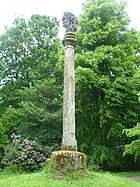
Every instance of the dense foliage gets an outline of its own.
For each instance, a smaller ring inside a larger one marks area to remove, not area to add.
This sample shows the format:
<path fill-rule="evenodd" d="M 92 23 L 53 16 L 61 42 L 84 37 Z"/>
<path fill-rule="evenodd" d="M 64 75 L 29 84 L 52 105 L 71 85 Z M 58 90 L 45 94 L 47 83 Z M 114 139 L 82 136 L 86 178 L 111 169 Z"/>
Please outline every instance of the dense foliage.
<path fill-rule="evenodd" d="M 125 148 L 124 155 L 131 154 L 129 155 L 134 155 L 136 161 L 140 162 L 140 124 L 139 122 L 136 126 L 130 129 L 125 129 L 125 134 L 126 132 L 127 137 L 134 137 L 134 141 L 133 139 L 132 142 L 129 144 L 125 145 Z"/>
<path fill-rule="evenodd" d="M 131 169 L 136 167 L 134 157 L 139 158 L 139 134 L 140 110 L 140 105 L 138 101 L 138 95 L 140 88 L 139 63 L 140 63 L 140 33 L 134 29 L 131 29 L 129 25 L 130 21 L 125 10 L 126 4 L 124 1 L 118 3 L 114 0 L 87 0 L 83 7 L 83 12 L 79 18 L 79 28 L 77 32 L 77 43 L 75 59 L 76 77 L 76 130 L 79 150 L 87 154 L 89 163 L 94 167 L 112 170 Z M 21 134 L 23 138 L 29 137 L 31 145 L 35 138 L 41 146 L 59 144 L 60 146 L 62 135 L 62 101 L 63 79 L 63 62 L 64 60 L 63 49 L 57 36 L 58 32 L 58 22 L 56 18 L 52 18 L 47 16 L 34 15 L 27 21 L 21 17 L 16 18 L 12 27 L 6 29 L 4 33 L 0 37 L 0 136 L 0 159 L 2 159 L 4 152 L 8 149 L 6 145 L 13 133 L 17 134 Z M 13 148 L 12 156 L 16 154 Z M 125 156 L 123 157 L 124 146 L 125 148 Z M 8 162 L 12 163 L 15 158 Z"/>
<path fill-rule="evenodd" d="M 131 142 L 129 144 L 125 145 L 125 149 L 124 154 L 125 155 L 129 154 L 134 156 L 136 161 L 140 162 L 140 122 L 138 122 L 137 125 L 132 128 L 128 129 L 125 129 L 124 132 L 127 136 L 127 137 L 132 138 Z M 140 68 L 139 68 L 135 75 L 138 79 L 140 76 Z M 138 98 L 140 104 L 140 92 L 138 92 Z"/>
<path fill-rule="evenodd" d="M 132 162 L 129 157 L 125 158 L 122 157 L 123 149 L 124 145 L 127 143 L 127 139 L 122 132 L 124 128 L 130 128 L 136 125 L 140 118 L 139 106 L 137 93 L 140 89 L 140 78 L 134 76 L 139 65 L 140 60 L 139 51 L 140 41 L 138 32 L 133 29 L 128 29 L 129 20 L 125 10 L 125 2 L 117 3 L 113 0 L 90 0 L 83 6 L 83 13 L 80 18 L 80 26 L 79 31 L 77 34 L 78 42 L 76 60 L 76 105 L 77 111 L 76 115 L 77 125 L 77 134 L 79 145 L 82 151 L 88 154 L 91 163 L 99 165 L 105 169 L 123 169 L 128 167 L 133 166 Z"/>
<path fill-rule="evenodd" d="M 27 138 L 23 140 L 22 141 L 21 137 L 14 134 L 11 135 L 12 141 L 12 142 L 5 147 L 5 151 L 3 161 L 2 159 L 2 164 L 5 166 L 10 166 L 14 165 L 18 166 L 16 168 L 21 171 L 33 171 L 39 169 L 43 167 L 43 165 L 51 153 L 53 149 L 52 147 L 47 146 L 43 147 L 38 144 L 35 140 L 33 141 L 31 141 Z"/>
<path fill-rule="evenodd" d="M 0 143 L 1 158 L 2 156 L 4 145 L 13 132 L 20 134 L 25 138 L 28 136 L 31 140 L 37 138 L 40 143 L 44 145 L 50 145 L 60 141 L 61 138 L 62 120 L 61 100 L 62 96 L 61 92 L 62 88 L 62 82 L 60 86 L 56 79 L 56 75 L 57 71 L 55 70 L 58 58 L 59 41 L 57 37 L 58 31 L 58 22 L 56 18 L 51 18 L 46 16 L 34 15 L 27 21 L 20 17 L 16 18 L 12 27 L 6 29 L 5 33 L 0 36 L 0 78 L 1 82 L 0 93 L 0 134 L 1 132 Z"/>

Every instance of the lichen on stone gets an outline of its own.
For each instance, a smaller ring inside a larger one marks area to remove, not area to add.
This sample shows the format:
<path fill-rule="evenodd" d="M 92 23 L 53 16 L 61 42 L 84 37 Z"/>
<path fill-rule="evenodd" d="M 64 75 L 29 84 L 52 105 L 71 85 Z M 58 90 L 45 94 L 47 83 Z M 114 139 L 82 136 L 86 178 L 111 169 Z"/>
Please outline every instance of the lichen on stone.
<path fill-rule="evenodd" d="M 84 172 L 85 172 L 86 168 L 86 155 L 83 153 L 76 151 L 56 151 L 52 153 L 51 160 L 54 167 L 56 173 L 65 173 L 73 171 L 80 170 Z"/>

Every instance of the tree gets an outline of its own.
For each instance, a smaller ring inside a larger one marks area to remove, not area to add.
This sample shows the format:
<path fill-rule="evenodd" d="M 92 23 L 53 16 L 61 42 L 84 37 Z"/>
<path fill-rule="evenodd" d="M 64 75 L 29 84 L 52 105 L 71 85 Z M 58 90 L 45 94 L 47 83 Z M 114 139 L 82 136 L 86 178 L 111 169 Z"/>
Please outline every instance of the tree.
<path fill-rule="evenodd" d="M 57 62 L 58 40 L 57 36 L 58 30 L 58 22 L 56 18 L 51 18 L 46 16 L 34 15 L 29 20 L 27 23 L 24 18 L 19 17 L 15 19 L 14 24 L 11 28 L 8 28 L 4 34 L 0 38 L 0 60 L 1 74 L 0 79 L 2 83 L 3 87 L 0 89 L 1 93 L 1 102 L 3 107 L 13 106 L 16 107 L 19 100 L 18 94 L 15 90 L 25 87 L 29 87 L 33 85 L 33 81 L 38 80 L 52 76 L 52 71 L 55 66 Z"/>
<path fill-rule="evenodd" d="M 45 80 L 37 81 L 36 82 L 31 88 L 26 88 L 22 91 L 20 92 L 21 96 L 21 100 L 20 107 L 16 112 L 17 119 L 21 119 L 19 127 L 17 123 L 17 130 L 18 134 L 22 134 L 25 138 L 27 136 L 32 139 L 36 138 L 44 145 L 50 145 L 54 144 L 59 143 L 61 142 L 62 132 L 62 105 L 61 94 L 60 96 L 61 90 L 59 85 L 57 85 L 57 84 L 53 78 Z"/>
<path fill-rule="evenodd" d="M 13 132 L 22 134 L 25 138 L 27 136 L 33 139 L 37 137 L 42 144 L 54 143 L 54 137 L 59 140 L 61 128 L 61 91 L 62 85 L 57 84 L 55 75 L 57 72 L 55 69 L 58 59 L 59 39 L 57 38 L 58 30 L 58 23 L 57 19 L 46 16 L 32 15 L 28 21 L 21 17 L 16 18 L 12 27 L 6 29 L 5 33 L 0 36 L 0 79 L 1 83 L 0 92 L 0 128 L 6 127 L 3 133 L 8 138 Z M 0 138 L 0 143 L 2 140 L 0 136 Z"/>
<path fill-rule="evenodd" d="M 113 0 L 88 0 L 83 7 L 83 13 L 80 18 L 80 27 L 77 34 L 78 42 L 76 60 L 76 106 L 77 110 L 76 114 L 77 126 L 77 134 L 79 145 L 81 150 L 88 154 L 89 160 L 95 164 L 97 164 L 105 169 L 123 169 L 125 164 L 126 168 L 126 161 L 122 158 L 122 154 L 124 145 L 127 141 L 122 131 L 125 128 L 130 128 L 136 125 L 140 118 L 139 109 L 139 105 L 137 99 L 137 93 L 140 88 L 140 82 L 134 75 L 139 64 L 139 56 L 135 55 L 139 52 L 139 47 L 140 43 L 138 39 L 139 37 L 138 33 L 133 29 L 128 29 L 129 19 L 125 10 L 125 2 L 118 3 Z"/>
<path fill-rule="evenodd" d="M 130 143 L 126 145 L 125 144 L 125 148 L 124 155 L 129 155 L 127 154 L 133 155 L 136 161 L 140 162 L 140 123 L 136 123 L 138 124 L 132 128 L 128 129 L 125 129 L 124 132 L 127 136 L 127 137 L 132 139 Z M 139 79 L 140 77 L 140 68 L 139 68 L 135 75 L 135 77 Z M 138 99 L 140 104 L 140 91 L 138 94 Z"/>

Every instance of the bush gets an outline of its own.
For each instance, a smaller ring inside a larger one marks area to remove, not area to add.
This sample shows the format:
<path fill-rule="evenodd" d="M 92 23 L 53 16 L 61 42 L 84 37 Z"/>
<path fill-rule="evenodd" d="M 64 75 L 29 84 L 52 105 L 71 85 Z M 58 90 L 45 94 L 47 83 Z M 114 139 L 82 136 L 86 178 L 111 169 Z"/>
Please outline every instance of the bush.
<path fill-rule="evenodd" d="M 138 124 L 134 127 L 129 129 L 124 129 L 124 131 L 123 131 L 126 135 L 128 138 L 133 138 L 132 142 L 129 144 L 125 145 L 125 149 L 123 155 L 125 155 L 129 154 L 134 156 L 136 162 L 137 160 L 140 164 L 140 123 L 136 123 Z"/>
<path fill-rule="evenodd" d="M 4 159 L 3 157 L 2 163 L 4 166 L 8 166 L 17 165 L 17 167 L 25 171 L 32 171 L 37 170 L 43 167 L 44 164 L 47 159 L 52 151 L 53 151 L 54 147 L 45 146 L 43 147 L 38 144 L 37 141 L 33 140 L 30 140 L 27 138 L 23 140 L 21 140 L 21 137 L 14 134 L 12 134 L 11 139 L 12 137 L 12 142 L 8 145 L 5 148 Z"/>

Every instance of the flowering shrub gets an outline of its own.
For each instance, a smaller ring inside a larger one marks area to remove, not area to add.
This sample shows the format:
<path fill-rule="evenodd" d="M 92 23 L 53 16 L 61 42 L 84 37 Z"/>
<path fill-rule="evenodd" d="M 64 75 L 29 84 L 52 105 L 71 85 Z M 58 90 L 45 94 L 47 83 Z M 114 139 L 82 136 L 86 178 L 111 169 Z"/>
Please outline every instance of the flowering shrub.
<path fill-rule="evenodd" d="M 2 161 L 2 164 L 5 166 L 10 166 L 14 164 L 14 165 L 16 164 L 19 168 L 24 170 L 25 171 L 31 171 L 36 170 L 41 168 L 46 160 L 49 156 L 52 151 L 53 151 L 53 147 L 45 146 L 47 147 L 42 147 L 34 140 L 35 141 L 30 141 L 28 138 L 23 140 L 22 142 L 21 137 L 14 134 L 13 133 L 11 137 L 12 139 L 12 143 L 8 145 L 5 149 L 4 157 Z"/>

